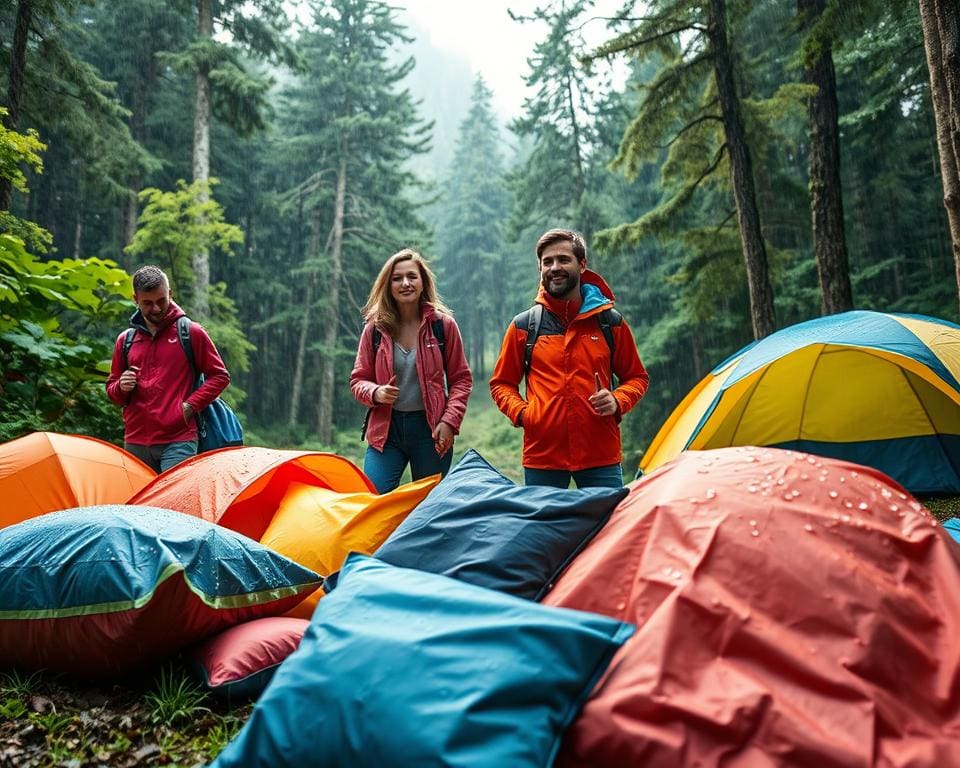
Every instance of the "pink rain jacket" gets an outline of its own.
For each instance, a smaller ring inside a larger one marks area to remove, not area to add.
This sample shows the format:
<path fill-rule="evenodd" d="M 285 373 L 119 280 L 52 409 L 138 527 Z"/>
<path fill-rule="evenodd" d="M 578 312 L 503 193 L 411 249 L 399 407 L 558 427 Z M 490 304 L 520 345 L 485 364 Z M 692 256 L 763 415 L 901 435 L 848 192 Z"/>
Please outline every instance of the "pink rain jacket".
<path fill-rule="evenodd" d="M 472 376 L 465 357 L 459 328 L 452 317 L 424 305 L 417 346 L 416 365 L 427 422 L 432 430 L 443 420 L 458 434 L 466 409 L 468 398 L 472 389 Z M 387 438 L 393 409 L 388 405 L 373 405 L 373 395 L 377 387 L 387 383 L 393 375 L 393 340 L 384 329 L 380 329 L 382 337 L 374 360 L 373 343 L 373 324 L 369 323 L 363 328 L 350 381 L 352 393 L 358 402 L 373 409 L 367 426 L 366 439 L 372 447 L 382 451 Z M 432 330 L 432 322 L 438 318 L 443 320 L 445 348 L 443 356 Z"/>

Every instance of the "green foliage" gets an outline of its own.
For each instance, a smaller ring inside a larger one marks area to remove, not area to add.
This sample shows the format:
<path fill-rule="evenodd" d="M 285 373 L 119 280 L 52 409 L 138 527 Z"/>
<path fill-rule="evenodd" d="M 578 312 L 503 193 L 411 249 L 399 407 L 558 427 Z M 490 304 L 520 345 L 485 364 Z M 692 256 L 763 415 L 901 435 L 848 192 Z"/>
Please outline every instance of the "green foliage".
<path fill-rule="evenodd" d="M 167 665 L 161 668 L 155 688 L 147 693 L 145 698 L 149 721 L 156 725 L 175 725 L 195 718 L 199 715 L 211 711 L 204 704 L 207 699 L 207 693 L 183 671 Z"/>
<path fill-rule="evenodd" d="M 129 286 L 129 276 L 110 262 L 94 259 L 41 262 L 27 251 L 22 241 L 10 235 L 0 235 L 0 363 L 2 367 L 0 407 L 0 439 L 8 439 L 30 431 L 46 430 L 97 434 L 105 439 L 118 438 L 118 416 L 105 400 L 102 385 L 112 346 L 93 336 L 117 321 L 127 309 L 119 294 Z"/>

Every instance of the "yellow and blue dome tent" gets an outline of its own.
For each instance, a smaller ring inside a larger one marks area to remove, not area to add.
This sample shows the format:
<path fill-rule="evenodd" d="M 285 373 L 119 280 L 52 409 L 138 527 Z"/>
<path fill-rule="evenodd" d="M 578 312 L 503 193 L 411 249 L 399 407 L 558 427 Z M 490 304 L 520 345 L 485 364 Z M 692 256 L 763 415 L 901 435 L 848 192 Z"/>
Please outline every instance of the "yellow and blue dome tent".
<path fill-rule="evenodd" d="M 738 445 L 761 445 L 800 450 L 868 465 L 881 470 L 915 493 L 960 493 L 960 325 L 921 315 L 852 311 L 792 325 L 746 347 L 724 361 L 696 385 L 670 415 L 641 459 L 640 470 L 646 474 L 685 451 Z"/>

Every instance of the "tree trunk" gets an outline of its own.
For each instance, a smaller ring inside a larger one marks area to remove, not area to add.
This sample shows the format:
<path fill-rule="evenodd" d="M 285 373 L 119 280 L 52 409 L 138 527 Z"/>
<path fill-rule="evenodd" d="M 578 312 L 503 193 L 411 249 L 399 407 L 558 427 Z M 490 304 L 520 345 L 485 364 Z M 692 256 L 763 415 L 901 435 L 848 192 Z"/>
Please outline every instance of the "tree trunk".
<path fill-rule="evenodd" d="M 193 147 L 193 181 L 208 181 L 210 174 L 210 131 L 211 109 L 209 71 L 208 65 L 201 65 L 196 74 L 196 90 Z M 210 274 L 209 255 L 204 248 L 192 255 L 192 265 L 195 279 L 192 312 L 195 319 L 202 322 L 209 317 L 209 294 Z M 213 32 L 212 0 L 198 0 L 198 33 L 201 38 L 212 38 Z"/>
<path fill-rule="evenodd" d="M 957 45 L 956 35 L 958 10 L 955 4 L 946 3 L 941 0 L 919 0 L 920 13 L 924 36 L 924 44 L 931 84 L 931 97 L 936 125 L 936 132 L 945 206 L 951 238 L 956 280 L 960 300 L 960 169 L 958 165 L 956 126 L 960 116 L 960 96 L 952 102 L 948 81 L 948 56 L 955 56 Z M 945 31 L 948 38 L 952 36 L 952 40 L 943 38 Z"/>
<path fill-rule="evenodd" d="M 711 0 L 708 34 L 713 51 L 717 86 L 731 168 L 732 179 L 748 285 L 753 333 L 757 340 L 773 332 L 776 328 L 772 288 L 769 279 L 768 263 L 756 200 L 751 158 L 741 117 L 739 102 L 735 86 L 732 61 L 727 39 L 725 0 Z"/>
<path fill-rule="evenodd" d="M 821 312 L 826 315 L 851 310 L 853 302 L 845 240 L 840 169 L 840 151 L 836 81 L 831 45 L 825 41 L 816 53 L 815 60 L 804 62 L 804 81 L 817 86 L 817 92 L 809 102 L 810 131 L 809 179 L 810 189 L 813 241 L 821 294 Z M 798 0 L 797 7 L 800 19 L 810 27 L 823 14 L 826 0 Z"/>
<path fill-rule="evenodd" d="M 342 253 L 346 186 L 348 141 L 346 133 L 341 133 L 339 150 L 340 158 L 337 179 L 333 228 L 331 242 L 331 260 L 329 280 L 330 289 L 326 322 L 324 330 L 324 354 L 321 366 L 320 395 L 318 411 L 318 437 L 321 443 L 327 445 L 332 445 L 332 420 L 335 384 L 336 350 L 339 332 L 339 303 L 340 285 L 342 278 Z"/>
<path fill-rule="evenodd" d="M 303 316 L 297 349 L 288 420 L 288 426 L 292 431 L 297 424 L 305 365 L 306 351 L 306 343 L 309 336 L 311 310 L 313 305 L 316 286 L 316 270 L 311 268 L 307 281 L 303 310 Z M 319 254 L 320 222 L 321 214 L 318 206 L 314 211 L 312 222 L 309 257 L 315 264 Z"/>
<path fill-rule="evenodd" d="M 6 127 L 11 130 L 16 130 L 18 126 L 22 99 L 27 42 L 32 15 L 32 0 L 19 0 L 12 44 L 7 103 L 8 113 L 4 121 Z M 12 183 L 4 178 L 0 183 L 0 210 L 6 211 L 10 209 L 12 198 Z"/>

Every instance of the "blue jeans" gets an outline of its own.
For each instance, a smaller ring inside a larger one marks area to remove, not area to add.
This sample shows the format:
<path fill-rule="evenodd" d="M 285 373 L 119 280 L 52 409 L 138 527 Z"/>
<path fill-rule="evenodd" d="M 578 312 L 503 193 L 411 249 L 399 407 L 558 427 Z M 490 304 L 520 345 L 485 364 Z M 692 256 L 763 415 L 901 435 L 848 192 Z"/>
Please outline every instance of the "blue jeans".
<path fill-rule="evenodd" d="M 153 445 L 144 445 L 128 443 L 124 444 L 124 449 L 158 472 L 163 472 L 197 454 L 198 442 L 194 441 L 184 441 Z"/>
<path fill-rule="evenodd" d="M 391 491 L 398 487 L 404 469 L 410 464 L 412 480 L 418 480 L 434 474 L 445 474 L 449 471 L 453 452 L 451 448 L 442 458 L 435 452 L 434 441 L 424 411 L 404 412 L 393 410 L 388 436 L 382 452 L 369 445 L 365 454 L 363 470 L 381 494 Z"/>
<path fill-rule="evenodd" d="M 571 476 L 578 488 L 595 487 L 622 487 L 623 483 L 622 470 L 620 463 L 604 466 L 574 471 L 564 470 L 538 469 L 524 467 L 524 477 L 525 485 L 540 485 L 568 489 Z"/>

